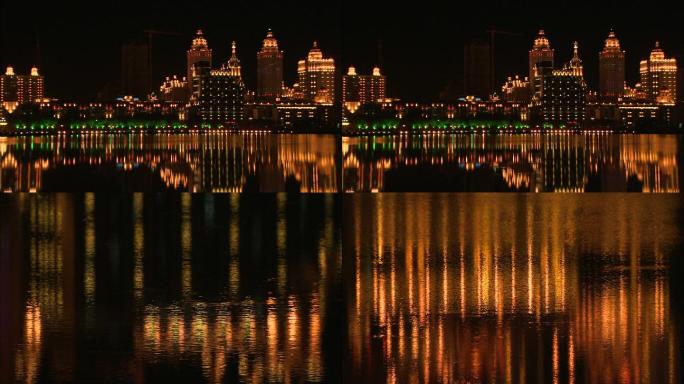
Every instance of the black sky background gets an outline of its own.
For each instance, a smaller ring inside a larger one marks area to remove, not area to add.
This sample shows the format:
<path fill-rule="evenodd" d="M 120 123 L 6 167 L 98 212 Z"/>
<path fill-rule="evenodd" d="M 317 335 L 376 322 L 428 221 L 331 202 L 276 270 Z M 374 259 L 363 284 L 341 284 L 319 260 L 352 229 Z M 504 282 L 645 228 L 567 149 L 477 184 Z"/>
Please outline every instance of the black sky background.
<path fill-rule="evenodd" d="M 683 65 L 682 48 L 684 44 L 684 15 L 676 3 L 661 1 L 562 1 L 528 2 L 501 0 L 485 2 L 447 2 L 425 1 L 418 2 L 339 0 L 329 2 L 313 1 L 146 1 L 111 0 L 101 2 L 3 2 L 0 19 L 2 68 L 11 63 L 17 72 L 25 73 L 38 59 L 36 43 L 40 43 L 40 68 L 46 79 L 46 94 L 66 100 L 90 101 L 104 85 L 119 80 L 121 44 L 134 41 L 147 41 L 143 32 L 147 28 L 177 32 L 183 36 L 155 36 L 153 53 L 154 71 L 158 81 L 165 75 L 185 73 L 185 54 L 195 29 L 203 28 L 213 50 L 215 67 L 228 59 L 230 40 L 236 40 L 246 82 L 253 89 L 256 81 L 255 56 L 267 29 L 272 28 L 285 54 L 285 80 L 289 85 L 296 79 L 296 60 L 305 56 L 314 40 L 318 41 L 325 54 L 335 58 L 341 73 L 352 63 L 361 72 L 367 73 L 380 60 L 383 64 L 383 71 L 388 77 L 388 95 L 406 100 L 428 101 L 437 99 L 446 89 L 457 93 L 463 85 L 463 44 L 473 38 L 489 39 L 485 32 L 489 28 L 514 32 L 518 35 L 499 35 L 495 39 L 497 87 L 508 75 L 527 73 L 527 54 L 537 30 L 544 27 L 556 54 L 556 66 L 570 59 L 572 40 L 578 40 L 588 82 L 593 89 L 597 83 L 597 55 L 610 28 L 614 28 L 627 55 L 627 80 L 631 84 L 638 80 L 638 61 L 647 56 L 657 39 L 668 56 L 675 56 Z M 382 44 L 381 58 L 378 53 L 378 41 Z"/>

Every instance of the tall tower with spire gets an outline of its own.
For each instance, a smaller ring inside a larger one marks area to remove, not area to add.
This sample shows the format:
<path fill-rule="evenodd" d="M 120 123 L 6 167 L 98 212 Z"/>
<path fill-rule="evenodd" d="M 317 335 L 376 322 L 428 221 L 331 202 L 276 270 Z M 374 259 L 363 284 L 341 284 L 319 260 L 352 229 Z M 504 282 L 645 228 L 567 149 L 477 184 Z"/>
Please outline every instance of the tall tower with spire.
<path fill-rule="evenodd" d="M 283 72 L 283 52 L 279 50 L 278 43 L 270 29 L 269 29 L 265 38 L 261 49 L 257 54 L 257 97 L 262 101 L 271 103 L 276 101 L 282 94 Z"/>
<path fill-rule="evenodd" d="M 574 40 L 573 45 L 573 56 L 567 66 L 567 70 L 571 71 L 572 75 L 583 78 L 583 67 L 581 59 L 579 58 L 578 47 L 578 42 Z"/>
<path fill-rule="evenodd" d="M 577 41 L 573 42 L 573 55 L 570 61 L 564 65 L 562 69 L 545 70 L 541 76 L 541 91 L 538 96 L 540 103 L 541 118 L 546 123 L 561 124 L 579 124 L 586 118 L 586 105 L 587 87 L 583 75 L 583 65 L 579 55 L 579 49 Z"/>
<path fill-rule="evenodd" d="M 237 45 L 234 40 L 231 45 L 231 56 L 225 64 L 219 69 L 213 69 L 206 73 L 201 74 L 199 78 L 200 90 L 196 99 L 196 103 L 202 122 L 206 123 L 217 124 L 224 126 L 237 127 L 244 117 L 245 86 L 241 74 L 241 66 L 240 61 L 237 56 Z"/>
<path fill-rule="evenodd" d="M 651 52 L 649 58 L 640 62 L 640 78 L 642 87 L 644 87 L 648 99 L 656 103 L 669 105 L 674 104 L 677 99 L 677 64 L 675 58 L 667 58 L 656 40 L 655 47 Z"/>
<path fill-rule="evenodd" d="M 324 57 L 322 52 L 314 40 L 313 46 L 308 55 L 307 58 L 298 62 L 298 72 L 299 86 L 303 92 L 305 101 L 320 104 L 327 104 L 329 105 L 334 103 L 335 87 L 335 68 L 334 59 Z"/>
<path fill-rule="evenodd" d="M 620 43 L 613 30 L 611 29 L 607 38 L 606 38 L 603 50 L 599 52 L 599 94 L 604 100 L 614 101 L 623 96 L 625 77 L 625 52 L 621 50 Z"/>
<path fill-rule="evenodd" d="M 225 66 L 225 70 L 228 71 L 229 75 L 234 77 L 241 78 L 241 67 L 240 62 L 237 56 L 237 45 L 235 41 L 232 41 L 231 46 L 231 56 Z"/>
<path fill-rule="evenodd" d="M 193 40 L 190 48 L 187 52 L 187 82 L 192 91 L 193 83 L 196 83 L 201 71 L 203 70 L 207 72 L 211 69 L 212 57 L 212 51 L 209 47 L 206 39 L 203 34 L 202 30 L 198 30 Z"/>

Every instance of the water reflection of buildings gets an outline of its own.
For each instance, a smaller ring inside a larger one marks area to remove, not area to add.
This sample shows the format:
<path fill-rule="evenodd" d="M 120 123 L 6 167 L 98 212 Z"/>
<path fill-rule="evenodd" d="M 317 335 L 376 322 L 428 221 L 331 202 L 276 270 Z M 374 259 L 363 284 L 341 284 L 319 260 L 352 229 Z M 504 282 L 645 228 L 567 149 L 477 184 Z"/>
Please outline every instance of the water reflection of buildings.
<path fill-rule="evenodd" d="M 88 165 L 105 169 L 120 175 L 124 175 L 143 170 L 150 173 L 150 179 L 160 183 L 165 188 L 199 192 L 238 192 L 246 188 L 268 191 L 283 191 L 289 181 L 303 192 L 336 192 L 335 136 L 315 135 L 222 134 L 204 135 L 156 135 L 152 137 L 141 135 L 120 136 L 88 135 L 77 137 L 54 136 L 50 137 L 1 139 L 0 146 L 0 187 L 5 191 L 39 191 L 44 188 L 43 182 L 45 174 L 58 169 L 65 169 Z"/>
<path fill-rule="evenodd" d="M 334 196 L 326 195 L 313 202 L 292 201 L 283 195 L 265 197 L 255 204 L 246 204 L 240 196 L 225 197 L 219 204 L 217 197 L 180 195 L 178 220 L 172 219 L 180 234 L 175 240 L 164 238 L 167 243 L 178 242 L 179 257 L 170 254 L 156 255 L 144 252 L 161 248 L 151 222 L 156 221 L 159 197 L 137 194 L 118 202 L 87 193 L 83 198 L 70 195 L 16 195 L 13 202 L 19 223 L 18 239 L 12 241 L 13 259 L 22 260 L 23 288 L 9 297 L 17 298 L 14 311 L 22 314 L 20 321 L 8 334 L 19 335 L 8 359 L 10 372 L 0 372 L 0 378 L 19 382 L 54 381 L 58 382 L 89 381 L 88 374 L 118 381 L 140 381 L 149 375 L 146 370 L 157 365 L 177 368 L 186 364 L 194 366 L 207 382 L 324 382 L 327 375 L 323 342 L 329 317 L 327 308 L 340 267 L 332 216 L 336 210 Z M 215 280 L 224 283 L 219 292 L 203 293 L 209 252 L 192 249 L 202 243 L 201 234 L 213 231 L 204 224 L 213 217 L 227 214 L 230 218 L 216 227 L 226 230 L 225 260 L 211 260 L 227 267 Z M 307 232 L 312 249 L 298 238 L 303 226 L 287 223 L 293 209 L 307 211 L 316 231 Z M 253 251 L 255 230 L 262 236 L 273 237 L 273 260 L 264 245 L 258 245 L 266 254 L 260 255 Z M 91 352 L 82 344 L 82 339 L 99 341 L 97 349 L 108 351 L 106 360 L 89 360 Z M 273 206 L 274 226 L 244 217 L 262 215 L 258 205 Z M 177 281 L 162 279 L 163 292 L 154 287 L 161 271 L 169 270 L 172 263 L 178 263 Z M 130 240 L 110 227 L 112 216 L 131 223 Z M 118 324 L 117 304 L 131 319 Z M 250 265 L 260 258 L 268 259 L 255 272 Z M 275 289 L 261 290 L 260 285 L 273 279 Z M 210 213 L 218 204 L 229 207 L 228 212 Z M 296 242 L 301 248 L 289 250 L 290 242 Z M 312 253 L 310 261 L 299 252 Z M 2 230 L 8 229 L 9 221 L 4 221 Z M 289 261 L 296 252 L 298 261 Z M 262 274 L 256 280 L 253 273 Z"/>
<path fill-rule="evenodd" d="M 380 195 L 355 195 L 345 201 L 350 229 L 345 238 L 345 273 L 348 315 L 348 361 L 345 370 L 355 379 L 372 378 L 373 382 L 406 383 L 517 382 L 521 383 L 594 382 L 629 383 L 649 382 L 676 383 L 679 375 L 678 349 L 680 330 L 670 309 L 668 258 L 675 255 L 678 234 L 675 213 L 680 207 L 676 197 L 652 199 L 642 196 L 616 196 L 610 207 L 599 197 L 573 198 L 554 196 L 384 194 Z"/>
<path fill-rule="evenodd" d="M 343 137 L 343 160 L 344 190 L 349 191 L 385 191 L 388 172 L 394 172 L 398 178 L 402 178 L 402 170 L 427 168 L 442 169 L 452 173 L 461 172 L 470 173 L 487 169 L 509 189 L 528 191 L 580 192 L 593 190 L 622 191 L 639 188 L 644 192 L 679 192 L 677 161 L 677 137 L 672 135 L 447 135 L 436 134 L 423 136 Z"/>

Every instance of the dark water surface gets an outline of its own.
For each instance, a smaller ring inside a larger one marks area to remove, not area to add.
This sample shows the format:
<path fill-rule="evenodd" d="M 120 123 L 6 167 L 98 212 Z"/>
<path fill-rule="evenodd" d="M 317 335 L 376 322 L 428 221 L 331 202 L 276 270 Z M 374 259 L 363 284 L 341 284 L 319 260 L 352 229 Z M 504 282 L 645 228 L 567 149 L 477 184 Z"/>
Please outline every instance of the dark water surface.
<path fill-rule="evenodd" d="M 362 194 L 345 197 L 343 243 L 345 300 L 347 312 L 344 369 L 348 383 L 677 383 L 681 382 L 681 303 L 683 240 L 681 196 L 614 194 L 577 195 L 489 194 Z"/>
<path fill-rule="evenodd" d="M 211 382 L 329 382 L 341 379 L 342 312 L 339 200 L 335 195 L 283 195 L 244 196 L 234 195 L 140 194 L 114 196 L 91 194 L 4 195 L 0 199 L 0 382 Z"/>
<path fill-rule="evenodd" d="M 146 135 L 142 134 L 120 135 L 95 134 L 0 138 L 0 187 L 1 191 L 88 192 L 95 191 L 118 192 L 149 192 L 173 190 L 196 192 L 334 192 L 338 190 L 337 145 L 335 135 L 300 134 L 240 134 L 211 133 L 199 135 L 195 134 L 172 135 L 166 134 Z"/>
<path fill-rule="evenodd" d="M 143 194 L 61 193 L 0 195 L 0 383 L 79 382 L 154 383 L 158 382 L 331 383 L 681 383 L 682 286 L 684 281 L 684 204 L 678 194 L 535 194 L 441 193 L 213 195 L 168 192 Z"/>
<path fill-rule="evenodd" d="M 681 157 L 682 136 L 675 135 L 635 134 L 512 134 L 487 135 L 479 134 L 427 134 L 423 135 L 368 136 L 343 138 L 342 144 L 343 166 L 343 191 L 393 191 L 422 192 L 458 191 L 489 192 L 520 191 L 541 192 L 680 192 L 678 161 Z"/>

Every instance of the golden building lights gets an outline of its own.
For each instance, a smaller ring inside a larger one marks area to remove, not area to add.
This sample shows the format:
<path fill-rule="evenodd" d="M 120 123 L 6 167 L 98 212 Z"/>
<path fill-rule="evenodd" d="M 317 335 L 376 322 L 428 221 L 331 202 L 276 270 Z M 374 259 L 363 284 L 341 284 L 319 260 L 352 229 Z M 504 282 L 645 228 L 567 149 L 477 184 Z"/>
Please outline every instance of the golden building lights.
<path fill-rule="evenodd" d="M 187 52 L 187 78 L 188 86 L 192 91 L 197 80 L 196 79 L 200 74 L 199 68 L 195 67 L 207 68 L 211 68 L 212 62 L 212 51 L 209 47 L 206 39 L 203 34 L 202 30 L 198 30 L 192 41 L 191 47 Z"/>
<path fill-rule="evenodd" d="M 159 97 L 161 101 L 170 102 L 187 102 L 189 99 L 189 85 L 186 77 L 180 79 L 174 74 L 172 78 L 166 77 L 159 89 Z"/>
<path fill-rule="evenodd" d="M 554 51 L 551 47 L 548 39 L 545 34 L 544 30 L 540 30 L 534 41 L 533 46 L 529 52 L 529 73 L 530 85 L 534 87 L 534 82 L 538 71 L 534 69 L 537 67 L 544 66 L 554 67 Z"/>
<path fill-rule="evenodd" d="M 12 66 L 8 66 L 4 75 L 0 75 L 0 105 L 11 114 L 19 105 L 27 103 L 36 103 L 44 98 L 44 77 L 39 74 L 38 68 L 34 66 L 30 70 L 29 75 L 22 75 L 16 74 Z"/>
<path fill-rule="evenodd" d="M 241 75 L 241 66 L 237 54 L 237 45 L 234 40 L 231 44 L 231 56 L 227 62 L 218 69 L 205 70 L 199 77 L 199 86 L 195 96 L 201 120 L 207 123 L 216 123 L 227 124 L 236 128 L 244 118 L 244 108 L 246 88 Z"/>
<path fill-rule="evenodd" d="M 605 40 L 605 44 L 603 50 L 599 52 L 599 95 L 607 100 L 616 101 L 623 96 L 624 92 L 625 74 L 625 53 L 621 48 L 620 43 L 613 30 L 611 30 L 608 37 Z"/>
<path fill-rule="evenodd" d="M 308 102 L 314 102 L 318 104 L 324 104 L 331 105 L 334 103 L 335 91 L 335 64 L 333 58 L 325 58 L 316 41 L 314 41 L 313 45 L 306 58 L 298 62 L 298 85 L 303 93 L 304 100 Z"/>
<path fill-rule="evenodd" d="M 519 75 L 515 75 L 515 79 L 509 76 L 506 81 L 502 87 L 502 96 L 504 101 L 516 102 L 523 103 L 529 103 L 530 99 L 530 82 L 528 77 L 523 78 L 525 79 L 520 79 Z"/>
<path fill-rule="evenodd" d="M 578 51 L 578 44 L 575 40 L 573 44 L 573 55 L 570 61 L 560 69 L 551 69 L 551 67 L 535 67 L 537 86 L 534 100 L 538 103 L 538 112 L 542 121 L 555 124 L 562 123 L 568 123 L 577 126 L 585 120 L 586 116 L 587 85 L 583 76 L 583 66 Z"/>
<path fill-rule="evenodd" d="M 381 72 L 380 68 L 376 66 L 372 70 L 371 75 L 358 75 L 354 66 L 350 66 L 347 72 L 343 77 L 342 82 L 342 103 L 346 111 L 353 113 L 362 105 L 372 103 L 379 103 L 385 99 L 386 78 Z"/>
<path fill-rule="evenodd" d="M 231 46 L 231 56 L 226 65 L 225 68 L 228 72 L 230 76 L 237 77 L 241 77 L 241 67 L 240 62 L 237 56 L 237 45 L 235 41 L 232 41 Z"/>
<path fill-rule="evenodd" d="M 640 78 L 641 84 L 646 93 L 646 97 L 652 102 L 664 105 L 674 105 L 677 99 L 677 63 L 675 58 L 666 58 L 664 51 L 660 47 L 659 42 L 656 41 L 655 47 L 651 52 L 648 59 L 640 61 Z"/>
<path fill-rule="evenodd" d="M 278 43 L 271 30 L 269 29 L 265 38 L 261 49 L 257 54 L 257 97 L 261 100 L 267 102 L 275 102 L 283 95 L 283 52 L 279 50 Z"/>

